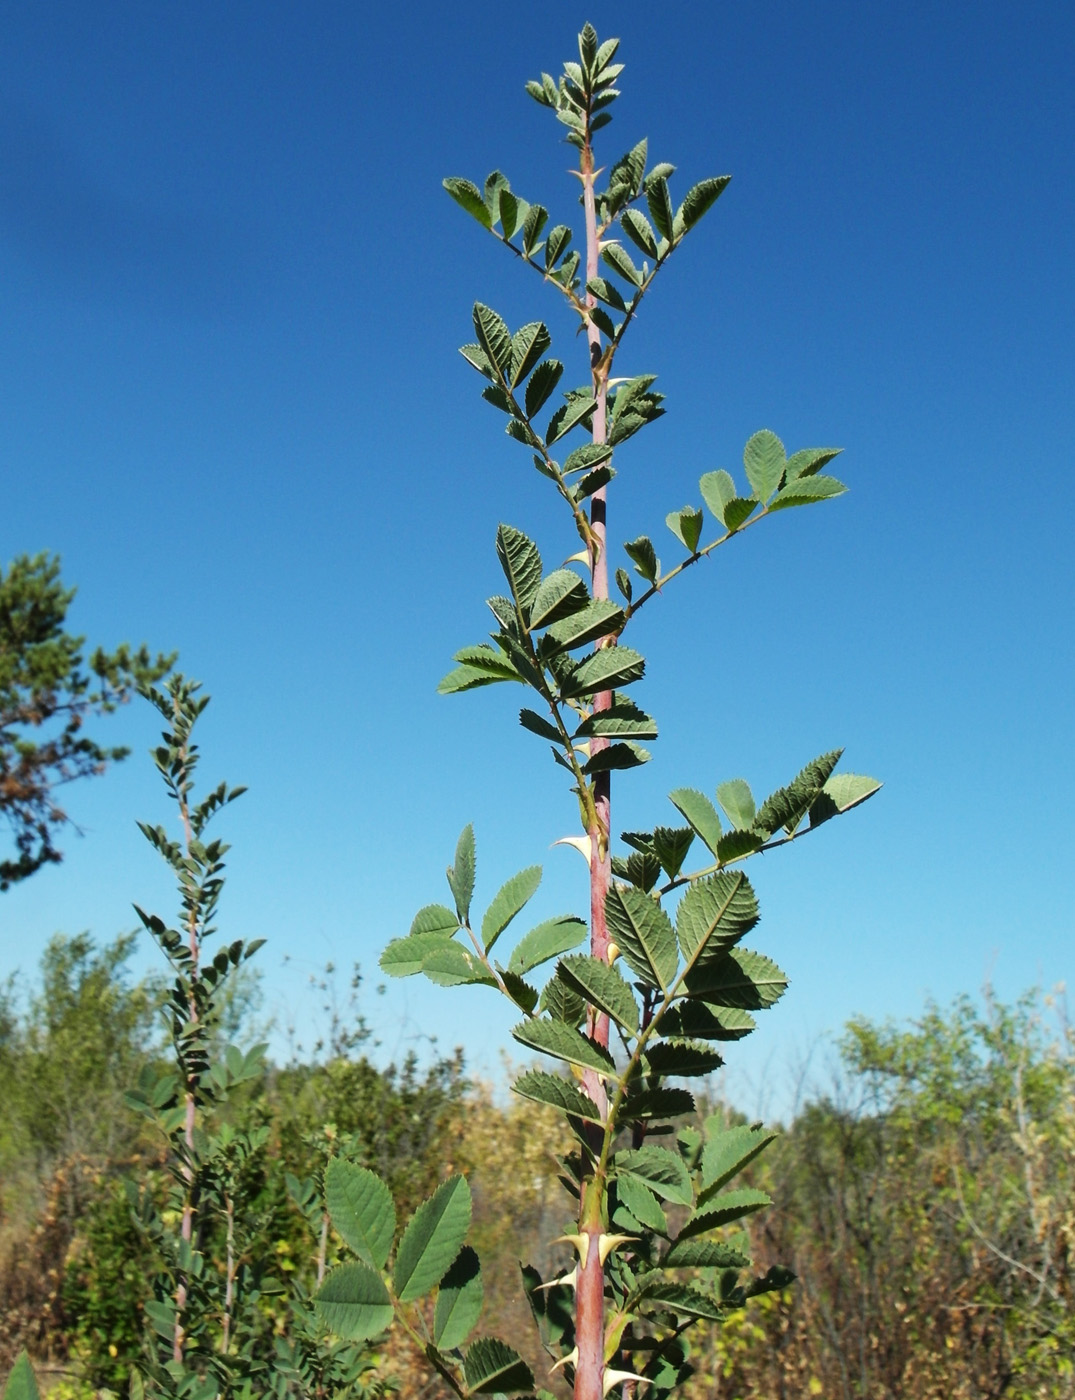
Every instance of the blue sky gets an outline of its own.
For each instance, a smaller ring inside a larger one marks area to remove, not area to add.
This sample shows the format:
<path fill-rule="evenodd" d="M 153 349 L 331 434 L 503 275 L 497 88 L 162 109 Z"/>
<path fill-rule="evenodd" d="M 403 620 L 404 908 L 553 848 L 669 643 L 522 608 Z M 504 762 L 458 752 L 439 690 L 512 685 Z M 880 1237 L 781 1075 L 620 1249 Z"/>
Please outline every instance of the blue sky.
<path fill-rule="evenodd" d="M 28 6 L 7 16 L 0 107 L 0 467 L 6 483 L 0 555 L 54 549 L 79 592 L 71 623 L 95 641 L 143 640 L 170 650 L 215 696 L 201 733 L 206 773 L 251 787 L 221 825 L 234 845 L 223 915 L 229 936 L 264 936 L 265 1008 L 307 1040 L 316 1006 L 303 986 L 323 962 L 362 963 L 372 990 L 379 951 L 423 903 L 445 896 L 442 872 L 465 821 L 477 827 L 480 900 L 520 866 L 545 861 L 536 915 L 584 909 L 583 862 L 550 841 L 574 829 L 573 805 L 540 742 L 519 731 L 514 688 L 443 700 L 433 690 L 454 649 L 486 631 L 484 597 L 500 587 L 491 538 L 501 518 L 529 530 L 553 564 L 575 548 L 553 501 L 456 353 L 479 297 L 515 323 L 544 317 L 567 361 L 580 350 L 555 299 L 449 202 L 439 180 L 504 168 L 519 191 L 570 221 L 577 196 L 555 122 L 523 94 L 522 82 L 568 57 L 586 12 L 571 7 L 117 4 Z M 675 557 L 664 513 L 698 497 L 697 476 L 720 465 L 738 470 L 747 436 L 770 426 L 790 447 L 839 443 L 847 497 L 773 520 L 683 579 L 634 629 L 650 669 L 638 697 L 662 724 L 653 764 L 615 784 L 617 830 L 670 819 L 665 792 L 742 775 L 764 793 L 828 747 L 846 745 L 846 767 L 885 779 L 881 797 L 793 849 L 752 864 L 764 918 L 752 942 L 782 962 L 793 988 L 737 1057 L 735 1092 L 765 1096 L 807 1049 L 853 1014 L 907 1016 L 992 978 L 1003 996 L 1071 974 L 1073 897 L 1061 795 L 1072 786 L 1072 405 L 1075 401 L 1075 115 L 1069 83 L 1075 20 L 1068 5 L 764 4 L 730 7 L 624 5 L 590 15 L 628 64 L 604 149 L 609 160 L 647 134 L 652 157 L 678 165 L 674 194 L 704 175 L 732 173 L 733 185 L 663 274 L 619 366 L 659 374 L 669 414 L 622 453 L 609 507 L 616 542 L 648 531 Z M 103 781 L 70 790 L 68 859 L 2 899 L 0 971 L 30 968 L 51 932 L 130 928 L 132 900 L 169 912 L 169 891 L 133 820 L 168 818 L 147 758 L 154 716 L 140 705 L 108 724 L 138 754 Z M 448 994 L 410 981 L 367 1005 L 388 1054 L 434 1035 L 492 1073 L 511 1020 L 482 989 Z"/>

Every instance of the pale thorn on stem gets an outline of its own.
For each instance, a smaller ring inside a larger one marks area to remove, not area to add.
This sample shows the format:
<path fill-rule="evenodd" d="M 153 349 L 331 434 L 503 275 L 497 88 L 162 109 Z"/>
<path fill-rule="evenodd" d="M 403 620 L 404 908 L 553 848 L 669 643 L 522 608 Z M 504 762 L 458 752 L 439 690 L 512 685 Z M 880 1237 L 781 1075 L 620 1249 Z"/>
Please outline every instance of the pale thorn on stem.
<path fill-rule="evenodd" d="M 576 562 L 589 566 L 589 553 L 586 549 L 567 557 L 564 561 L 564 565 Z"/>
<path fill-rule="evenodd" d="M 534 1291 L 543 1291 L 551 1289 L 558 1286 L 568 1286 L 574 1289 L 577 1288 L 577 1266 L 567 1273 L 546 1283 L 537 1286 Z"/>
<path fill-rule="evenodd" d="M 572 1351 L 563 1357 L 550 1368 L 550 1372 L 554 1372 L 564 1366 L 569 1365 L 577 1365 L 578 1359 L 578 1347 L 576 1346 Z"/>
<path fill-rule="evenodd" d="M 614 941 L 610 940 L 607 946 L 607 959 L 610 967 L 620 955 L 620 948 Z"/>
<path fill-rule="evenodd" d="M 571 1234 L 558 1237 L 550 1242 L 554 1244 L 564 1242 L 571 1243 L 579 1256 L 580 1266 L 584 1271 L 587 1262 L 590 1239 L 589 1234 Z"/>
<path fill-rule="evenodd" d="M 633 1380 L 649 1384 L 653 1383 L 648 1378 L 631 1372 L 613 1370 L 606 1368 L 604 1372 L 603 1385 L 603 1394 L 607 1396 L 612 1388 L 625 1382 Z"/>
<path fill-rule="evenodd" d="M 599 1237 L 599 1257 L 601 1265 L 604 1266 L 609 1254 L 622 1244 L 632 1242 L 637 1242 L 637 1237 L 632 1235 L 620 1234 L 611 1235 L 603 1234 Z"/>
<path fill-rule="evenodd" d="M 569 846 L 579 851 L 589 866 L 591 860 L 591 840 L 589 836 L 566 836 L 553 842 L 552 846 L 561 845 Z"/>

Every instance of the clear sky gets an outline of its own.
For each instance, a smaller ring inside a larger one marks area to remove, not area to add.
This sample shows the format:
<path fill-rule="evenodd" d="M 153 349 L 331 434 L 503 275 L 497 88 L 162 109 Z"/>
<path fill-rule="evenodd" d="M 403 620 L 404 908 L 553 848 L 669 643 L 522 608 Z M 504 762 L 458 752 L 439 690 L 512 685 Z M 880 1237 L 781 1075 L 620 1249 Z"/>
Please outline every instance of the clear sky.
<path fill-rule="evenodd" d="M 523 80 L 560 68 L 584 19 L 621 38 L 626 71 L 603 150 L 611 160 L 647 134 L 652 157 L 677 164 L 674 195 L 703 175 L 732 173 L 733 185 L 663 275 L 619 367 L 659 375 L 669 414 L 621 454 L 609 506 L 614 541 L 649 532 L 673 559 L 664 513 L 697 498 L 700 472 L 740 465 L 745 438 L 770 426 L 790 447 L 839 443 L 847 497 L 773 520 L 682 580 L 633 630 L 650 668 L 637 696 L 662 724 L 652 765 L 615 783 L 616 829 L 673 819 L 663 793 L 743 775 L 763 794 L 828 747 L 846 745 L 845 766 L 886 780 L 879 798 L 800 845 L 751 864 L 764 918 L 750 942 L 782 962 L 793 988 L 737 1057 L 737 1093 L 760 1089 L 852 1014 L 907 1016 L 992 978 L 1004 996 L 1072 973 L 1073 883 L 1062 796 L 1072 790 L 1072 409 L 1075 404 L 1075 111 L 1071 83 L 1075 15 L 1066 3 L 649 5 L 577 6 L 137 3 L 11 8 L 0 53 L 0 467 L 5 483 L 0 555 L 53 549 L 79 592 L 71 623 L 94 641 L 172 648 L 215 697 L 201 729 L 206 775 L 251 787 L 220 825 L 234 844 L 222 921 L 228 936 L 264 936 L 265 1010 L 310 1038 L 307 977 L 328 959 L 366 969 L 369 1012 L 389 1054 L 434 1034 L 492 1071 L 512 1017 L 487 993 L 396 983 L 375 1000 L 376 956 L 421 904 L 446 896 L 442 873 L 465 821 L 477 827 L 480 901 L 520 866 L 546 862 L 536 915 L 585 909 L 584 864 L 551 840 L 574 829 L 577 812 L 542 744 L 519 730 L 515 686 L 444 700 L 434 690 L 453 650 L 487 630 L 483 597 L 501 588 L 491 540 L 501 518 L 532 532 L 553 564 L 575 547 L 552 500 L 456 353 L 479 297 L 513 322 L 548 318 L 561 358 L 580 355 L 556 298 L 448 201 L 440 178 L 504 169 L 522 194 L 570 221 L 577 193 L 555 121 L 522 92 Z M 84 837 L 67 839 L 68 857 L 0 902 L 0 971 L 31 968 L 50 933 L 90 928 L 102 939 L 132 925 L 131 901 L 170 912 L 169 890 L 133 821 L 168 819 L 146 752 L 156 728 L 142 703 L 107 726 L 137 757 L 67 797 Z"/>

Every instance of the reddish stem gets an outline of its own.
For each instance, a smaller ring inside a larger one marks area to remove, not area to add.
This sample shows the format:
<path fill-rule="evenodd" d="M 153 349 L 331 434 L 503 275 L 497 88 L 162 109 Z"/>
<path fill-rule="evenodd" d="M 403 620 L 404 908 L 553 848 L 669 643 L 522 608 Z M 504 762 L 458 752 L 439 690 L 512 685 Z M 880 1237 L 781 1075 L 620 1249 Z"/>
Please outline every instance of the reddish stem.
<path fill-rule="evenodd" d="M 580 1233 L 590 1240 L 578 1273 L 576 1297 L 576 1340 L 578 1349 L 573 1400 L 604 1400 L 604 1271 L 598 1247 L 602 1230 L 600 1182 L 593 1180 L 584 1196 Z M 594 817 L 590 827 L 590 881 L 591 955 L 606 962 L 609 940 L 604 906 L 611 877 L 610 832 L 610 773 L 597 774 L 594 780 Z M 596 599 L 608 598 L 608 574 L 606 540 L 606 490 L 602 486 L 591 498 L 592 541 L 590 545 L 591 594 Z M 586 231 L 586 282 L 598 275 L 599 252 L 594 189 L 594 161 L 588 133 L 580 159 Z M 587 329 L 595 403 L 592 438 L 595 445 L 606 442 L 607 387 L 608 371 L 598 327 L 590 320 Z M 597 1042 L 607 1047 L 609 1039 L 609 1017 L 590 1008 L 587 1029 Z M 601 1079 L 589 1070 L 584 1077 L 584 1087 L 605 1116 L 607 1112 L 607 1097 Z M 611 690 L 595 695 L 593 705 L 595 713 L 612 707 Z M 608 746 L 608 738 L 594 737 L 590 744 L 591 757 Z M 615 638 L 602 638 L 596 647 L 615 645 Z M 586 306 L 595 307 L 596 299 L 587 291 Z"/>

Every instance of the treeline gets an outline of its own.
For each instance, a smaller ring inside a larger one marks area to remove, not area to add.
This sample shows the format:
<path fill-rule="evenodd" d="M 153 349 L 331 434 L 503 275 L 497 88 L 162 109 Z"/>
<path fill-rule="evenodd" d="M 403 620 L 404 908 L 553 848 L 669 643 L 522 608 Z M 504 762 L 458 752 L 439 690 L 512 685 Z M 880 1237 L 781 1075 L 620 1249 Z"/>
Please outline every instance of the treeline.
<path fill-rule="evenodd" d="M 1072 1247 L 1075 1242 L 1075 1044 L 1058 1007 L 1033 996 L 1008 1007 L 989 997 L 927 1012 L 904 1028 L 852 1022 L 839 1045 L 839 1066 L 826 1093 L 810 1093 L 773 1150 L 758 1160 L 752 1184 L 770 1192 L 776 1205 L 754 1217 L 751 1244 L 760 1265 L 787 1264 L 799 1277 L 790 1289 L 760 1298 L 692 1346 L 694 1396 L 947 1397 L 1069 1397 L 1075 1394 L 1075 1326 Z M 99 947 L 84 935 L 51 942 L 31 996 L 12 981 L 0 994 L 0 1375 L 26 1346 L 45 1384 L 61 1398 L 125 1391 L 140 1358 L 159 1261 L 142 1202 L 167 1199 L 167 1170 L 160 1142 L 127 1103 L 126 1092 L 164 1057 L 158 1022 L 163 987 L 127 976 L 133 936 Z M 339 1252 L 319 1200 L 324 1164 L 341 1150 L 388 1181 L 402 1212 L 412 1208 L 452 1171 L 468 1174 L 475 1202 L 473 1241 L 484 1263 L 486 1322 L 525 1351 L 543 1385 L 560 1394 L 531 1328 L 517 1260 L 532 1260 L 548 1278 L 558 1260 L 544 1242 L 568 1226 L 556 1179 L 560 1124 L 534 1103 L 499 1104 L 467 1078 L 459 1055 L 383 1068 L 370 1061 L 367 1026 L 337 1021 L 320 1054 L 266 1071 L 241 1086 L 228 1105 L 238 1135 L 255 1146 L 238 1165 L 253 1227 L 240 1264 L 256 1282 L 258 1324 L 243 1344 L 298 1367 L 292 1318 Z M 323 1395 L 433 1397 L 440 1392 L 420 1353 L 394 1335 L 383 1346 L 341 1348 L 311 1390 Z M 239 983 L 216 1034 L 241 1043 L 245 999 Z M 208 1240 L 205 1256 L 224 1260 L 228 1244 Z"/>

